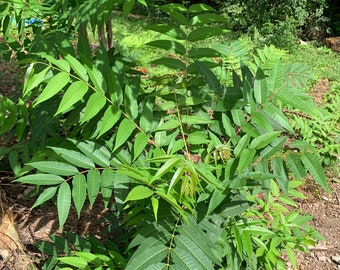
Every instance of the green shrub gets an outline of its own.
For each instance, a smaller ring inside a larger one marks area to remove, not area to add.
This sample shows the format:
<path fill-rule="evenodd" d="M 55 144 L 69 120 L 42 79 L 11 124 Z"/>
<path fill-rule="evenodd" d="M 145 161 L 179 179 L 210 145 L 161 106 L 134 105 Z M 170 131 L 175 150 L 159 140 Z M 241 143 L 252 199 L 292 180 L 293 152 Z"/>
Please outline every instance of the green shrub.
<path fill-rule="evenodd" d="M 43 142 L 35 149 L 28 148 L 26 158 L 19 161 L 15 155 L 11 158 L 17 182 L 38 186 L 39 194 L 32 209 L 51 199 L 56 200 L 60 228 L 66 223 L 72 203 L 80 217 L 86 200 L 92 205 L 100 194 L 105 207 L 115 209 L 108 219 L 114 225 L 110 232 L 117 236 L 110 242 L 100 243 L 93 237 L 84 238 L 66 233 L 65 240 L 53 236 L 54 243 L 39 243 L 39 249 L 52 256 L 42 269 L 61 269 L 68 266 L 85 269 L 111 268 L 138 269 L 285 269 L 281 254 L 285 253 L 296 269 L 295 249 L 304 251 L 320 237 L 306 222 L 311 218 L 300 213 L 292 199 L 304 197 L 297 190 L 308 171 L 321 187 L 329 191 L 327 181 L 316 155 L 286 140 L 295 133 L 283 109 L 294 108 L 312 116 L 318 114 L 318 110 L 299 86 L 305 82 L 305 67 L 298 63 L 283 64 L 278 56 L 284 52 L 267 46 L 249 66 L 242 62 L 234 68 L 223 68 L 223 48 L 199 47 L 200 42 L 224 34 L 225 30 L 216 26 L 225 19 L 208 6 L 199 3 L 187 7 L 177 4 L 169 4 L 161 7 L 173 20 L 173 24 L 152 24 L 149 29 L 169 37 L 149 42 L 148 45 L 168 51 L 168 56 L 153 60 L 151 64 L 168 68 L 168 75 L 146 78 L 136 71 L 132 63 L 101 45 L 94 56 L 86 39 L 80 40 L 81 46 L 63 49 L 61 45 L 67 43 L 67 36 L 53 47 L 55 55 L 43 50 L 31 55 L 21 100 L 28 103 L 26 112 L 18 110 L 21 103 L 2 102 L 1 109 L 7 113 L 0 120 L 12 119 L 6 129 L 18 133 L 23 120 L 29 119 L 26 134 L 33 138 L 41 131 L 33 128 L 40 122 L 39 117 L 48 120 L 42 129 L 50 131 L 40 135 Z M 40 38 L 40 45 L 48 44 L 48 39 Z M 288 212 L 287 205 L 295 209 Z"/>
<path fill-rule="evenodd" d="M 298 38 L 309 39 L 321 39 L 325 36 L 326 24 L 328 20 L 324 13 L 327 3 L 325 0 L 319 0 L 307 1 L 303 0 L 277 1 L 259 1 L 230 0 L 226 1 L 215 1 L 221 4 L 221 9 L 229 18 L 228 22 L 229 26 L 232 30 L 248 33 L 257 44 L 261 46 L 265 44 L 272 44 L 280 48 L 290 48 L 298 43 Z"/>

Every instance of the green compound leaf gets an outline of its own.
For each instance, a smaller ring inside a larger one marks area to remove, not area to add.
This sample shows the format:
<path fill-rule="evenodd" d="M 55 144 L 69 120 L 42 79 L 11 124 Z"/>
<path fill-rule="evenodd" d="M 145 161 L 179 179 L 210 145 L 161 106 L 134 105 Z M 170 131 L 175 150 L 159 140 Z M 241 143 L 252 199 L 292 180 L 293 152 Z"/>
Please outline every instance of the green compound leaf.
<path fill-rule="evenodd" d="M 104 207 L 107 208 L 111 198 L 114 187 L 114 185 L 117 179 L 116 178 L 116 174 L 112 169 L 106 168 L 105 168 L 102 173 L 101 176 L 101 182 L 100 184 L 101 188 L 101 192 L 104 203 Z"/>
<path fill-rule="evenodd" d="M 98 91 L 104 95 L 107 90 L 107 84 L 105 79 L 103 75 L 86 56 L 82 55 L 81 56 L 82 62 L 83 62 L 87 72 L 97 92 Z"/>
<path fill-rule="evenodd" d="M 101 184 L 101 176 L 99 171 L 95 169 L 92 169 L 88 172 L 87 177 L 87 187 L 88 195 L 90 203 L 90 207 L 92 210 L 92 207 L 99 193 L 100 188 Z"/>
<path fill-rule="evenodd" d="M 187 8 L 183 5 L 175 3 L 169 3 L 171 4 L 166 4 L 159 7 L 162 10 L 167 13 L 170 13 L 174 11 L 179 12 L 187 12 Z"/>
<path fill-rule="evenodd" d="M 153 195 L 154 193 L 151 189 L 145 186 L 140 185 L 135 187 L 129 192 L 129 193 L 125 200 L 125 202 L 130 201 L 132 201 L 144 199 L 149 197 Z"/>
<path fill-rule="evenodd" d="M 32 175 L 29 175 L 21 177 L 15 180 L 14 182 L 18 182 L 23 183 L 35 185 L 56 185 L 64 182 L 65 180 L 61 177 L 57 175 L 49 174 L 36 174 Z"/>
<path fill-rule="evenodd" d="M 126 270 L 144 270 L 162 261 L 167 256 L 168 248 L 164 244 L 157 240 L 155 240 L 152 246 L 149 246 L 147 241 L 144 241 L 142 245 L 140 245 L 134 255 L 135 255 L 137 252 L 138 256 L 133 256 L 129 261 L 125 269 Z"/>
<path fill-rule="evenodd" d="M 263 110 L 266 114 L 265 116 L 269 119 L 273 119 L 277 124 L 294 134 L 294 131 L 290 124 L 289 120 L 288 119 L 282 111 L 282 110 L 277 107 L 273 104 L 269 102 L 265 104 L 264 103 Z"/>
<path fill-rule="evenodd" d="M 124 106 L 127 114 L 133 119 L 137 118 L 138 114 L 138 110 L 139 110 L 137 101 L 138 95 L 138 91 L 137 87 L 131 86 L 127 84 L 126 83 L 124 94 Z"/>
<path fill-rule="evenodd" d="M 149 136 L 142 133 L 138 133 L 135 137 L 135 140 L 133 148 L 134 152 L 134 159 L 132 160 L 136 160 L 138 157 L 143 151 L 147 145 L 148 144 Z"/>
<path fill-rule="evenodd" d="M 123 4 L 123 12 L 125 16 L 128 16 L 130 13 L 132 9 L 135 4 L 135 0 L 125 0 Z"/>
<path fill-rule="evenodd" d="M 211 23 L 221 22 L 226 21 L 226 17 L 212 13 L 205 13 L 207 14 L 203 14 L 197 15 L 191 18 L 189 24 L 192 26 L 197 26 L 206 24 Z"/>
<path fill-rule="evenodd" d="M 110 105 L 106 110 L 103 116 L 101 121 L 100 132 L 98 136 L 99 137 L 101 136 L 114 127 L 114 126 L 118 121 L 121 117 L 121 111 L 119 110 L 114 106 Z"/>
<path fill-rule="evenodd" d="M 213 49 L 207 48 L 193 48 L 189 50 L 188 55 L 191 58 L 195 59 L 199 59 L 205 57 L 216 57 L 220 56 L 220 53 L 217 51 Z"/>
<path fill-rule="evenodd" d="M 207 67 L 202 63 L 198 61 L 195 61 L 195 63 L 205 82 L 209 86 L 211 90 L 213 90 L 216 95 L 222 95 L 222 88 L 219 81 L 214 73 Z"/>
<path fill-rule="evenodd" d="M 216 11 L 213 8 L 207 5 L 203 4 L 199 3 L 201 4 L 194 4 L 189 7 L 189 12 L 193 13 L 197 13 L 211 11 Z"/>
<path fill-rule="evenodd" d="M 150 184 L 156 180 L 157 180 L 172 169 L 174 167 L 182 161 L 182 158 L 176 157 L 172 157 L 174 158 L 171 158 L 165 162 L 153 177 L 151 180 Z"/>
<path fill-rule="evenodd" d="M 289 181 L 287 175 L 284 165 L 283 161 L 282 159 L 278 157 L 274 157 L 271 161 L 271 163 L 272 169 L 278 184 L 285 194 L 289 193 L 288 192 Z"/>
<path fill-rule="evenodd" d="M 151 201 L 154 215 L 156 221 L 157 223 L 158 217 L 158 212 L 159 204 L 159 200 L 157 198 L 153 197 L 151 197 Z"/>
<path fill-rule="evenodd" d="M 62 228 L 66 221 L 67 217 L 68 217 L 71 204 L 71 190 L 69 185 L 67 182 L 63 182 L 60 186 L 58 191 L 57 200 L 57 207 L 59 224 L 59 228 Z"/>
<path fill-rule="evenodd" d="M 23 94 L 23 96 L 24 96 L 30 92 L 33 89 L 43 82 L 45 78 L 46 74 L 50 69 L 50 67 L 45 68 L 45 69 L 38 73 L 34 74 L 34 64 L 31 64 L 27 70 L 26 72 L 25 79 Z"/>
<path fill-rule="evenodd" d="M 145 44 L 151 46 L 162 49 L 164 49 L 164 50 L 176 53 L 180 55 L 184 55 L 186 52 L 186 50 L 184 46 L 178 42 L 177 41 L 167 40 L 154 40 L 156 41 L 152 41 Z"/>
<path fill-rule="evenodd" d="M 188 25 L 188 21 L 187 17 L 180 13 L 175 11 L 173 11 L 168 13 L 171 18 L 175 21 L 184 26 L 187 26 Z"/>
<path fill-rule="evenodd" d="M 170 58 L 160 58 L 151 62 L 152 64 L 157 65 L 161 65 L 167 67 L 171 69 L 184 70 L 186 69 L 186 64 L 182 61 L 178 59 Z"/>
<path fill-rule="evenodd" d="M 263 104 L 267 102 L 268 95 L 268 91 L 267 86 L 266 77 L 262 69 L 259 68 L 256 73 L 254 84 L 254 95 L 255 99 L 258 104 Z"/>
<path fill-rule="evenodd" d="M 42 92 L 38 97 L 38 98 L 34 103 L 34 107 L 43 102 L 49 99 L 54 96 L 64 88 L 68 83 L 70 79 L 69 74 L 64 72 L 60 72 L 51 78 Z"/>
<path fill-rule="evenodd" d="M 218 36 L 223 34 L 224 32 L 224 30 L 220 28 L 216 27 L 210 27 L 206 26 L 204 27 L 200 27 L 196 29 L 195 29 L 189 33 L 188 38 L 189 41 L 194 42 L 202 40 L 206 40 L 206 39 L 214 36 Z"/>
<path fill-rule="evenodd" d="M 88 80 L 88 77 L 87 72 L 83 64 L 78 61 L 77 59 L 66 52 L 60 49 L 60 51 L 64 58 L 68 63 L 76 74 L 85 82 L 89 81 Z"/>
<path fill-rule="evenodd" d="M 88 100 L 85 109 L 85 113 L 81 121 L 83 123 L 87 121 L 88 121 L 97 115 L 102 109 L 105 105 L 106 103 L 106 99 L 104 95 L 100 93 L 93 93 Z"/>
<path fill-rule="evenodd" d="M 241 152 L 239 160 L 238 167 L 237 167 L 239 172 L 241 173 L 246 167 L 252 163 L 256 153 L 256 150 L 254 149 L 250 149 L 246 148 Z"/>
<path fill-rule="evenodd" d="M 66 60 L 60 59 L 58 60 L 49 55 L 48 55 L 44 52 L 36 53 L 43 58 L 45 58 L 49 62 L 57 67 L 63 71 L 67 73 L 70 73 L 70 66 Z"/>
<path fill-rule="evenodd" d="M 257 138 L 253 139 L 250 145 L 250 149 L 260 149 L 266 146 L 274 141 L 281 133 L 280 131 L 272 131 L 274 132 L 269 132 L 256 137 Z"/>
<path fill-rule="evenodd" d="M 274 65 L 274 66 L 269 75 L 268 82 L 268 90 L 270 93 L 274 93 L 278 91 L 282 86 L 283 82 L 283 66 L 280 60 L 277 60 Z"/>
<path fill-rule="evenodd" d="M 76 103 L 81 100 L 86 93 L 87 93 L 88 87 L 87 83 L 86 83 L 82 81 L 77 81 L 73 83 L 72 83 L 65 93 L 64 94 L 57 111 L 54 115 L 57 115 L 64 112 L 68 110 Z"/>
<path fill-rule="evenodd" d="M 111 158 L 111 153 L 107 148 L 92 141 L 86 141 L 84 142 L 70 139 L 69 141 L 73 142 L 77 147 L 84 155 L 92 160 L 92 161 L 100 166 L 105 167 L 109 167 Z"/>
<path fill-rule="evenodd" d="M 81 153 L 76 151 L 62 148 L 54 147 L 48 147 L 51 149 L 56 153 L 62 158 L 69 162 L 71 164 L 79 167 L 84 168 L 90 169 L 95 167 L 95 165 L 93 161 L 89 158 Z"/>
<path fill-rule="evenodd" d="M 50 187 L 45 189 L 39 196 L 31 208 L 30 208 L 31 210 L 47 201 L 53 197 L 55 195 L 58 188 L 57 186 L 53 187 Z"/>
<path fill-rule="evenodd" d="M 128 140 L 130 136 L 135 129 L 136 127 L 134 123 L 130 120 L 126 118 L 124 118 L 121 122 L 118 128 L 114 150 L 112 151 L 114 151 Z"/>
<path fill-rule="evenodd" d="M 78 169 L 76 167 L 69 164 L 64 163 L 56 161 L 40 161 L 36 162 L 33 162 L 25 164 L 43 172 L 57 175 L 70 176 L 74 175 L 78 173 Z"/>
<path fill-rule="evenodd" d="M 78 218 L 79 220 L 82 208 L 84 205 L 86 198 L 86 191 L 87 187 L 86 180 L 85 176 L 82 174 L 78 174 L 74 176 L 72 182 L 72 196 L 73 202 L 75 206 L 77 212 Z"/>
<path fill-rule="evenodd" d="M 200 249 L 194 241 L 186 236 L 185 236 L 181 234 L 175 238 L 175 240 L 176 246 L 174 250 L 177 250 L 177 255 L 179 256 L 174 256 L 174 261 L 175 263 L 180 265 L 184 263 L 186 266 L 190 261 L 190 265 L 194 267 L 190 268 L 191 269 L 209 269 L 213 270 L 214 269 L 213 265 L 211 261 L 206 255 L 204 251 Z M 182 252 L 179 251 L 181 250 Z"/>
<path fill-rule="evenodd" d="M 65 264 L 75 267 L 79 269 L 86 269 L 87 265 L 88 265 L 86 260 L 84 260 L 84 259 L 72 256 L 73 257 L 66 257 L 58 258 L 58 260 Z M 69 269 L 71 269 L 70 267 Z"/>
<path fill-rule="evenodd" d="M 301 156 L 301 160 L 305 167 L 316 182 L 323 188 L 327 191 L 330 192 L 329 186 L 328 185 L 326 176 L 323 168 L 318 160 L 316 156 L 310 153 L 306 153 Z"/>
<path fill-rule="evenodd" d="M 288 166 L 288 168 L 294 175 L 296 179 L 304 179 L 306 176 L 306 172 L 304 167 L 298 155 L 291 153 L 293 154 L 289 154 L 286 158 L 286 162 Z"/>
<path fill-rule="evenodd" d="M 151 26 L 147 29 L 154 31 L 164 34 L 168 36 L 173 37 L 179 40 L 185 40 L 186 38 L 186 34 L 178 27 L 168 25 L 164 24 L 156 24 Z"/>

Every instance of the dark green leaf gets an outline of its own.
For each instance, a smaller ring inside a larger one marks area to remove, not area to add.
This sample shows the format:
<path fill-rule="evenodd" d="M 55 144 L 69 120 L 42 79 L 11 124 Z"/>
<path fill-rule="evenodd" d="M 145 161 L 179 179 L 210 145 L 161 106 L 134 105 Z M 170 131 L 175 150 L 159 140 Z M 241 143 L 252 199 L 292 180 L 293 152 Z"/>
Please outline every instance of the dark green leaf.
<path fill-rule="evenodd" d="M 132 9 L 135 4 L 135 0 L 124 0 L 123 7 L 123 12 L 125 16 L 128 16 L 130 13 Z"/>
<path fill-rule="evenodd" d="M 184 71 L 186 68 L 186 64 L 182 61 L 178 59 L 170 58 L 158 58 L 160 59 L 153 60 L 151 63 L 155 65 L 162 65 L 171 69 L 176 69 Z"/>
<path fill-rule="evenodd" d="M 156 24 L 151 26 L 147 29 L 154 31 L 164 34 L 168 36 L 173 37 L 179 40 L 185 40 L 186 38 L 186 34 L 178 27 L 173 26 L 164 24 Z"/>
<path fill-rule="evenodd" d="M 223 35 L 224 31 L 222 28 L 215 27 L 211 27 L 205 26 L 207 27 L 201 27 L 197 28 L 189 33 L 188 38 L 189 41 L 194 42 L 202 40 L 206 40 L 206 39 L 211 37 Z"/>
<path fill-rule="evenodd" d="M 175 11 L 172 11 L 168 13 L 171 18 L 175 21 L 184 26 L 187 26 L 188 24 L 188 20 L 184 15 L 179 12 Z"/>
<path fill-rule="evenodd" d="M 223 92 L 220 83 L 217 78 L 215 74 L 208 68 L 205 65 L 198 61 L 195 61 L 195 63 L 204 80 L 211 90 L 213 90 L 216 95 L 222 95 Z"/>
<path fill-rule="evenodd" d="M 199 59 L 205 57 L 211 58 L 212 57 L 216 57 L 220 56 L 220 53 L 217 51 L 213 49 L 207 48 L 193 48 L 189 50 L 188 55 L 191 58 L 195 59 Z"/>
<path fill-rule="evenodd" d="M 156 40 L 146 43 L 146 45 L 147 45 L 155 47 L 166 50 L 172 52 L 182 55 L 186 54 L 186 50 L 184 46 L 178 42 L 177 41 L 167 40 Z"/>

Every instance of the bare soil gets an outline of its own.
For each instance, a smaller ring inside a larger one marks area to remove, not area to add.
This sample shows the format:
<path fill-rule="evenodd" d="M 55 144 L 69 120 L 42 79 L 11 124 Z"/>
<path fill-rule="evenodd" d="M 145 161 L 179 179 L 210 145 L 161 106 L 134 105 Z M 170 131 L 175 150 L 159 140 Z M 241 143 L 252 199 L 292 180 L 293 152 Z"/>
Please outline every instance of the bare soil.
<path fill-rule="evenodd" d="M 20 239 L 20 244 L 15 240 L 13 235 L 8 236 L 6 232 L 0 231 L 0 249 L 2 245 L 8 254 L 6 259 L 0 253 L 0 269 L 25 269 L 17 265 L 17 261 L 23 260 L 22 253 L 16 251 L 12 244 L 22 245 L 22 249 L 26 255 L 25 260 L 29 260 L 39 267 L 39 263 L 46 257 L 34 248 L 33 243 L 40 240 L 49 241 L 52 234 L 61 234 L 62 230 L 59 230 L 56 206 L 53 202 L 48 202 L 30 212 L 30 207 L 34 204 L 34 199 L 27 199 L 27 194 L 31 191 L 31 187 L 11 183 L 13 176 L 8 171 L 0 171 L 0 211 L 0 227 L 10 223 L 16 228 Z M 298 253 L 297 258 L 298 269 L 303 270 L 315 269 L 330 270 L 340 269 L 340 261 L 335 261 L 340 254 L 340 177 L 334 173 L 329 175 L 332 193 L 328 194 L 312 183 L 308 183 L 302 190 L 307 198 L 298 202 L 300 209 L 314 217 L 311 224 L 326 238 L 315 246 L 310 248 L 310 253 Z M 78 220 L 75 210 L 71 209 L 70 217 L 64 229 L 81 235 L 90 234 L 102 238 L 105 225 L 100 219 L 110 211 L 103 209 L 103 203 L 97 202 L 91 210 L 89 205 L 85 205 L 81 218 Z M 16 91 L 17 85 L 21 83 L 18 74 L 22 75 L 19 70 L 7 63 L 0 63 L 0 94 L 10 96 Z M 330 82 L 325 79 L 319 81 L 312 90 L 312 94 L 318 104 L 323 103 L 323 95 L 329 91 Z"/>

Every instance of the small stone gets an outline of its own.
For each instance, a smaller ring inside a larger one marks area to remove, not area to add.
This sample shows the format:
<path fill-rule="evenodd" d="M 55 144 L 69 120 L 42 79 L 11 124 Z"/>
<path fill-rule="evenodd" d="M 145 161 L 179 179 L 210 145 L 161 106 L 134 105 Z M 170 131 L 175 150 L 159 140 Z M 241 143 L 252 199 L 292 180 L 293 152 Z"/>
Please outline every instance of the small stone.
<path fill-rule="evenodd" d="M 324 255 L 320 256 L 319 257 L 319 261 L 322 262 L 326 262 L 327 260 L 326 256 L 322 256 Z"/>
<path fill-rule="evenodd" d="M 339 265 L 340 265 L 340 256 L 332 256 L 331 258 L 333 262 L 334 262 Z"/>

